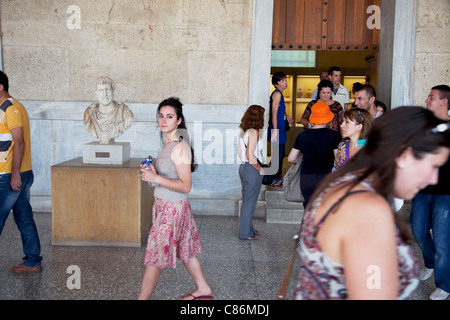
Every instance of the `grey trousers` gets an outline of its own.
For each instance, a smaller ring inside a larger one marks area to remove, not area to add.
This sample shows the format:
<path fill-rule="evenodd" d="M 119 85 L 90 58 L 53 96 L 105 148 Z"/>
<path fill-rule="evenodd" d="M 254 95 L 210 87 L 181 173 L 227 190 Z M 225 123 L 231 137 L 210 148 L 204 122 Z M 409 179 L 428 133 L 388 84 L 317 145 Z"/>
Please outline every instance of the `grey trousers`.
<path fill-rule="evenodd" d="M 240 164 L 239 170 L 239 174 L 241 182 L 242 190 L 242 202 L 240 214 L 240 218 L 239 239 L 247 239 L 255 234 L 256 231 L 253 227 L 252 223 L 253 215 L 255 211 L 259 194 L 262 184 L 263 175 L 260 175 L 258 171 L 254 167 L 248 163 Z"/>

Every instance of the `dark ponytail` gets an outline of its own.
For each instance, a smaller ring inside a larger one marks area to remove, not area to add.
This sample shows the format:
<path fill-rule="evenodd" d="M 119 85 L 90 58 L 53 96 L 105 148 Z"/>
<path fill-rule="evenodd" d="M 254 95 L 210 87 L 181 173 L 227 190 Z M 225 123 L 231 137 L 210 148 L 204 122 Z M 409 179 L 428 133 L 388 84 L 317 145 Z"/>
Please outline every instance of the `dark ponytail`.
<path fill-rule="evenodd" d="M 189 133 L 188 134 L 182 107 L 183 105 L 180 100 L 176 97 L 171 97 L 162 101 L 159 105 L 157 109 L 157 119 L 161 108 L 165 106 L 171 106 L 175 111 L 177 119 L 182 119 L 181 123 L 178 125 L 178 129 L 181 134 L 179 134 L 180 140 L 186 142 L 189 146 L 191 150 L 191 172 L 194 172 L 197 168 L 197 164 L 195 163 L 194 150 L 190 141 Z M 161 131 L 161 141 L 164 145 L 164 136 Z"/>
<path fill-rule="evenodd" d="M 432 112 L 422 107 L 398 107 L 386 113 L 374 121 L 369 133 L 366 145 L 338 170 L 327 176 L 316 190 L 308 206 L 312 204 L 317 196 L 332 182 L 350 173 L 356 174 L 356 179 L 342 185 L 341 187 L 350 189 L 369 177 L 373 177 L 371 184 L 375 191 L 383 197 L 393 206 L 393 197 L 396 168 L 395 159 L 403 153 L 407 148 L 411 148 L 414 156 L 418 159 L 422 159 L 427 153 L 437 153 L 441 147 L 450 147 L 449 131 L 434 133 L 433 129 L 444 122 L 434 116 Z M 407 239 L 405 230 L 399 221 L 397 221 L 402 237 Z"/>

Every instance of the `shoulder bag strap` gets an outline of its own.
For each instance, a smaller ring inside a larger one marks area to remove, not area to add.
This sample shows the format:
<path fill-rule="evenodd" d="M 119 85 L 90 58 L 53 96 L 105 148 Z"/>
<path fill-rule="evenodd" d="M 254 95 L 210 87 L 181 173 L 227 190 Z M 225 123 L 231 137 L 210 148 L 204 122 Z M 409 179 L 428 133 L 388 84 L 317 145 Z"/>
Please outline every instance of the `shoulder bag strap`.
<path fill-rule="evenodd" d="M 297 253 L 296 250 L 299 240 L 299 235 L 295 235 L 294 238 L 294 249 L 285 275 L 277 297 L 277 300 L 284 300 L 285 298 L 287 287 L 292 269 L 295 259 Z"/>

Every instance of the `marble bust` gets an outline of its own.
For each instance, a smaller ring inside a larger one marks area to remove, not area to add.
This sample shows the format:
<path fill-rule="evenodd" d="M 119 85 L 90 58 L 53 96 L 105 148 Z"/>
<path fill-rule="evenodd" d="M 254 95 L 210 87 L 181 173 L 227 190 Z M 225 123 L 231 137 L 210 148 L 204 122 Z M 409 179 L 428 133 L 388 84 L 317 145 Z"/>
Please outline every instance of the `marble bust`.
<path fill-rule="evenodd" d="M 113 80 L 108 77 L 99 77 L 95 83 L 95 92 L 98 102 L 90 105 L 85 111 L 83 120 L 89 133 L 100 140 L 100 144 L 113 144 L 115 138 L 123 134 L 130 127 L 134 120 L 134 116 L 131 110 L 125 104 L 116 102 L 114 99 L 115 84 Z"/>

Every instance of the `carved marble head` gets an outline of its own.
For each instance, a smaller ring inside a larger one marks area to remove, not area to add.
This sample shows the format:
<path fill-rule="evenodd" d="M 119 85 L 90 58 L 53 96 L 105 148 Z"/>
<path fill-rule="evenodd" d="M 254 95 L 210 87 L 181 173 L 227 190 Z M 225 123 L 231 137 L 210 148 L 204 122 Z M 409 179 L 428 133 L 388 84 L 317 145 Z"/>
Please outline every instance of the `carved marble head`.
<path fill-rule="evenodd" d="M 94 86 L 96 97 L 99 103 L 105 106 L 109 105 L 113 102 L 114 96 L 115 85 L 114 81 L 110 78 L 105 76 L 104 76 L 97 78 L 97 79 Z"/>

